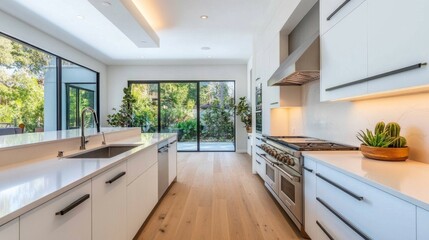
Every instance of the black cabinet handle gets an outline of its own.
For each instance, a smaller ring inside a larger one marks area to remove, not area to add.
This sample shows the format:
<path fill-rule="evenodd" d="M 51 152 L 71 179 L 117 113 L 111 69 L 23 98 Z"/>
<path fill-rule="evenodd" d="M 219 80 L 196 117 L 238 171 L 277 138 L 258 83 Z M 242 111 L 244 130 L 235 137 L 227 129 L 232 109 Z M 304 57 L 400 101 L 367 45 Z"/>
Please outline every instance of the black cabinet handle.
<path fill-rule="evenodd" d="M 254 80 L 257 81 L 261 79 L 260 77 L 259 77 Z"/>
<path fill-rule="evenodd" d="M 316 173 L 316 176 L 320 178 L 328 183 L 344 192 L 354 198 L 359 201 L 362 201 L 364 198 L 361 196 L 359 196 L 347 189 L 341 186 L 325 177 L 318 173 Z"/>
<path fill-rule="evenodd" d="M 337 212 L 330 206 L 325 202 L 318 197 L 316 197 L 316 200 L 322 204 L 325 207 L 333 214 L 337 217 L 350 228 L 356 233 L 364 239 L 366 240 L 370 240 L 372 239 L 362 232 L 346 219 L 339 213 Z"/>
<path fill-rule="evenodd" d="M 422 68 L 422 67 L 427 65 L 427 63 L 419 63 L 414 65 L 413 65 L 399 69 L 388 72 L 373 76 L 362 79 L 355 81 L 339 85 L 325 89 L 325 91 L 330 91 L 358 84 L 373 80 L 380 78 L 386 77 L 392 75 L 416 69 Z"/>
<path fill-rule="evenodd" d="M 66 207 L 60 211 L 55 213 L 55 215 L 64 215 L 79 205 L 84 202 L 88 199 L 90 198 L 90 194 L 86 194 Z"/>
<path fill-rule="evenodd" d="M 261 162 L 257 161 L 259 160 L 254 160 L 260 165 L 261 165 Z"/>
<path fill-rule="evenodd" d="M 173 141 L 169 143 L 170 145 L 176 143 L 178 141 L 176 140 Z"/>
<path fill-rule="evenodd" d="M 351 0 L 345 0 L 339 7 L 334 10 L 334 12 L 333 12 L 327 17 L 327 21 L 328 21 L 341 10 L 344 6 L 348 4 Z"/>
<path fill-rule="evenodd" d="M 261 149 L 262 149 L 261 145 L 256 145 L 256 147 L 260 148 Z"/>
<path fill-rule="evenodd" d="M 280 102 L 274 102 L 270 103 L 270 105 L 275 105 L 279 103 Z"/>
<path fill-rule="evenodd" d="M 316 221 L 316 223 L 319 227 L 325 234 L 330 240 L 334 240 L 334 239 L 325 228 L 321 225 L 319 221 Z"/>
<path fill-rule="evenodd" d="M 261 140 L 261 138 L 257 137 L 256 138 L 257 140 Z"/>
<path fill-rule="evenodd" d="M 313 172 L 313 169 L 310 169 L 304 166 L 303 169 L 311 173 Z"/>
<path fill-rule="evenodd" d="M 125 175 L 126 175 L 126 172 L 122 172 L 120 173 L 111 179 L 105 182 L 107 184 L 111 184 Z"/>

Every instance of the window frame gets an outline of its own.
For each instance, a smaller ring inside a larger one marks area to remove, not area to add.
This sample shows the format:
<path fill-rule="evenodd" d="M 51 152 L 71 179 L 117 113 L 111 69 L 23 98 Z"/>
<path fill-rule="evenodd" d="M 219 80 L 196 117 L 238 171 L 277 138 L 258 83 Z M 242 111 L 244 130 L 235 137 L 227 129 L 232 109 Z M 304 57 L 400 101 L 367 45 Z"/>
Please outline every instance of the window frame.
<path fill-rule="evenodd" d="M 56 105 L 57 116 L 56 122 L 58 131 L 67 129 L 62 129 L 62 70 L 62 60 L 67 61 L 78 66 L 93 72 L 96 74 L 96 92 L 95 90 L 96 98 L 96 112 L 100 119 L 100 73 L 90 68 L 70 60 L 59 55 L 43 49 L 27 42 L 12 36 L 4 32 L 0 31 L 0 37 L 4 37 L 12 41 L 14 41 L 32 48 L 50 55 L 56 57 Z M 100 131 L 100 123 L 97 127 L 97 131 Z M 90 83 L 93 84 L 95 83 Z"/>

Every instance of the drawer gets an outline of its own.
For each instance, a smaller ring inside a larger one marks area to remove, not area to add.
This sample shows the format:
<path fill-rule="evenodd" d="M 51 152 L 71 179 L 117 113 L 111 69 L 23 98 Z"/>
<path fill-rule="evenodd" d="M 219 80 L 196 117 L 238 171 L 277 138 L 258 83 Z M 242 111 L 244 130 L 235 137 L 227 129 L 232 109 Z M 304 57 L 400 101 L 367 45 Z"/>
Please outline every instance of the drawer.
<path fill-rule="evenodd" d="M 255 159 L 256 167 L 256 171 L 262 179 L 264 179 L 265 171 L 265 160 L 262 158 L 257 154 L 256 153 Z"/>
<path fill-rule="evenodd" d="M 328 240 L 332 239 L 339 240 L 360 240 L 364 239 L 355 231 L 347 225 L 331 212 L 323 205 L 319 202 L 316 203 L 317 215 L 315 225 L 315 235 L 317 236 L 312 236 L 312 239 L 319 240 Z M 380 238 L 380 240 L 385 239 L 389 239 L 387 238 Z M 361 231 L 358 228 L 357 231 Z M 373 238 L 375 240 L 379 240 L 374 238 Z"/>
<path fill-rule="evenodd" d="M 157 154 L 158 154 L 157 150 L 157 145 L 153 145 L 153 146 L 147 148 L 137 153 L 131 158 L 127 160 L 127 185 L 128 185 L 149 168 L 158 161 Z"/>
<path fill-rule="evenodd" d="M 429 239 L 429 211 L 419 208 L 417 208 L 417 240 L 425 240 Z"/>
<path fill-rule="evenodd" d="M 415 239 L 416 235 L 416 207 L 409 203 L 337 171 L 318 163 L 317 168 L 317 191 L 316 196 L 332 207 L 346 219 L 355 225 L 358 229 L 362 229 L 367 235 L 373 239 L 385 239 L 394 240 Z"/>
<path fill-rule="evenodd" d="M 312 173 L 314 173 L 316 170 L 317 163 L 313 160 L 311 158 L 305 157 L 304 160 L 304 170 L 308 171 Z"/>

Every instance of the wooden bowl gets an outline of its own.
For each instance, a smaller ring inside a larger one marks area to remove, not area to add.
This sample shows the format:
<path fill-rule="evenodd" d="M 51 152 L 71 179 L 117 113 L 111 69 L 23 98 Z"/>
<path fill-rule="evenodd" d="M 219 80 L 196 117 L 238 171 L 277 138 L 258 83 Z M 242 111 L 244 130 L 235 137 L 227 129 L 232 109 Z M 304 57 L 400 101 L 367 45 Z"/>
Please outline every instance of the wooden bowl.
<path fill-rule="evenodd" d="M 360 148 L 361 151 L 363 155 L 367 158 L 386 161 L 404 161 L 408 159 L 409 153 L 409 149 L 408 147 L 398 148 L 389 148 L 373 147 L 365 145 L 362 144 Z"/>

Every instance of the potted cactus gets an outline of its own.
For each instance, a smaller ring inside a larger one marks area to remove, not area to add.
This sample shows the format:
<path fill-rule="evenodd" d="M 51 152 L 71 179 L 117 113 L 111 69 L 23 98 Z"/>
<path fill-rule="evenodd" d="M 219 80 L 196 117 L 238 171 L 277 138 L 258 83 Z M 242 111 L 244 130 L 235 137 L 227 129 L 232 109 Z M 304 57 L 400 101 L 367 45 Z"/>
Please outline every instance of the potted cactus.
<path fill-rule="evenodd" d="M 394 122 L 386 124 L 382 122 L 377 123 L 373 132 L 367 129 L 365 131 L 361 130 L 357 135 L 357 138 L 362 142 L 360 150 L 365 157 L 378 160 L 397 161 L 403 161 L 407 159 L 409 154 L 409 149 L 406 145 L 407 143 L 406 139 L 402 136 L 400 136 L 400 131 L 401 129 L 399 124 Z"/>

